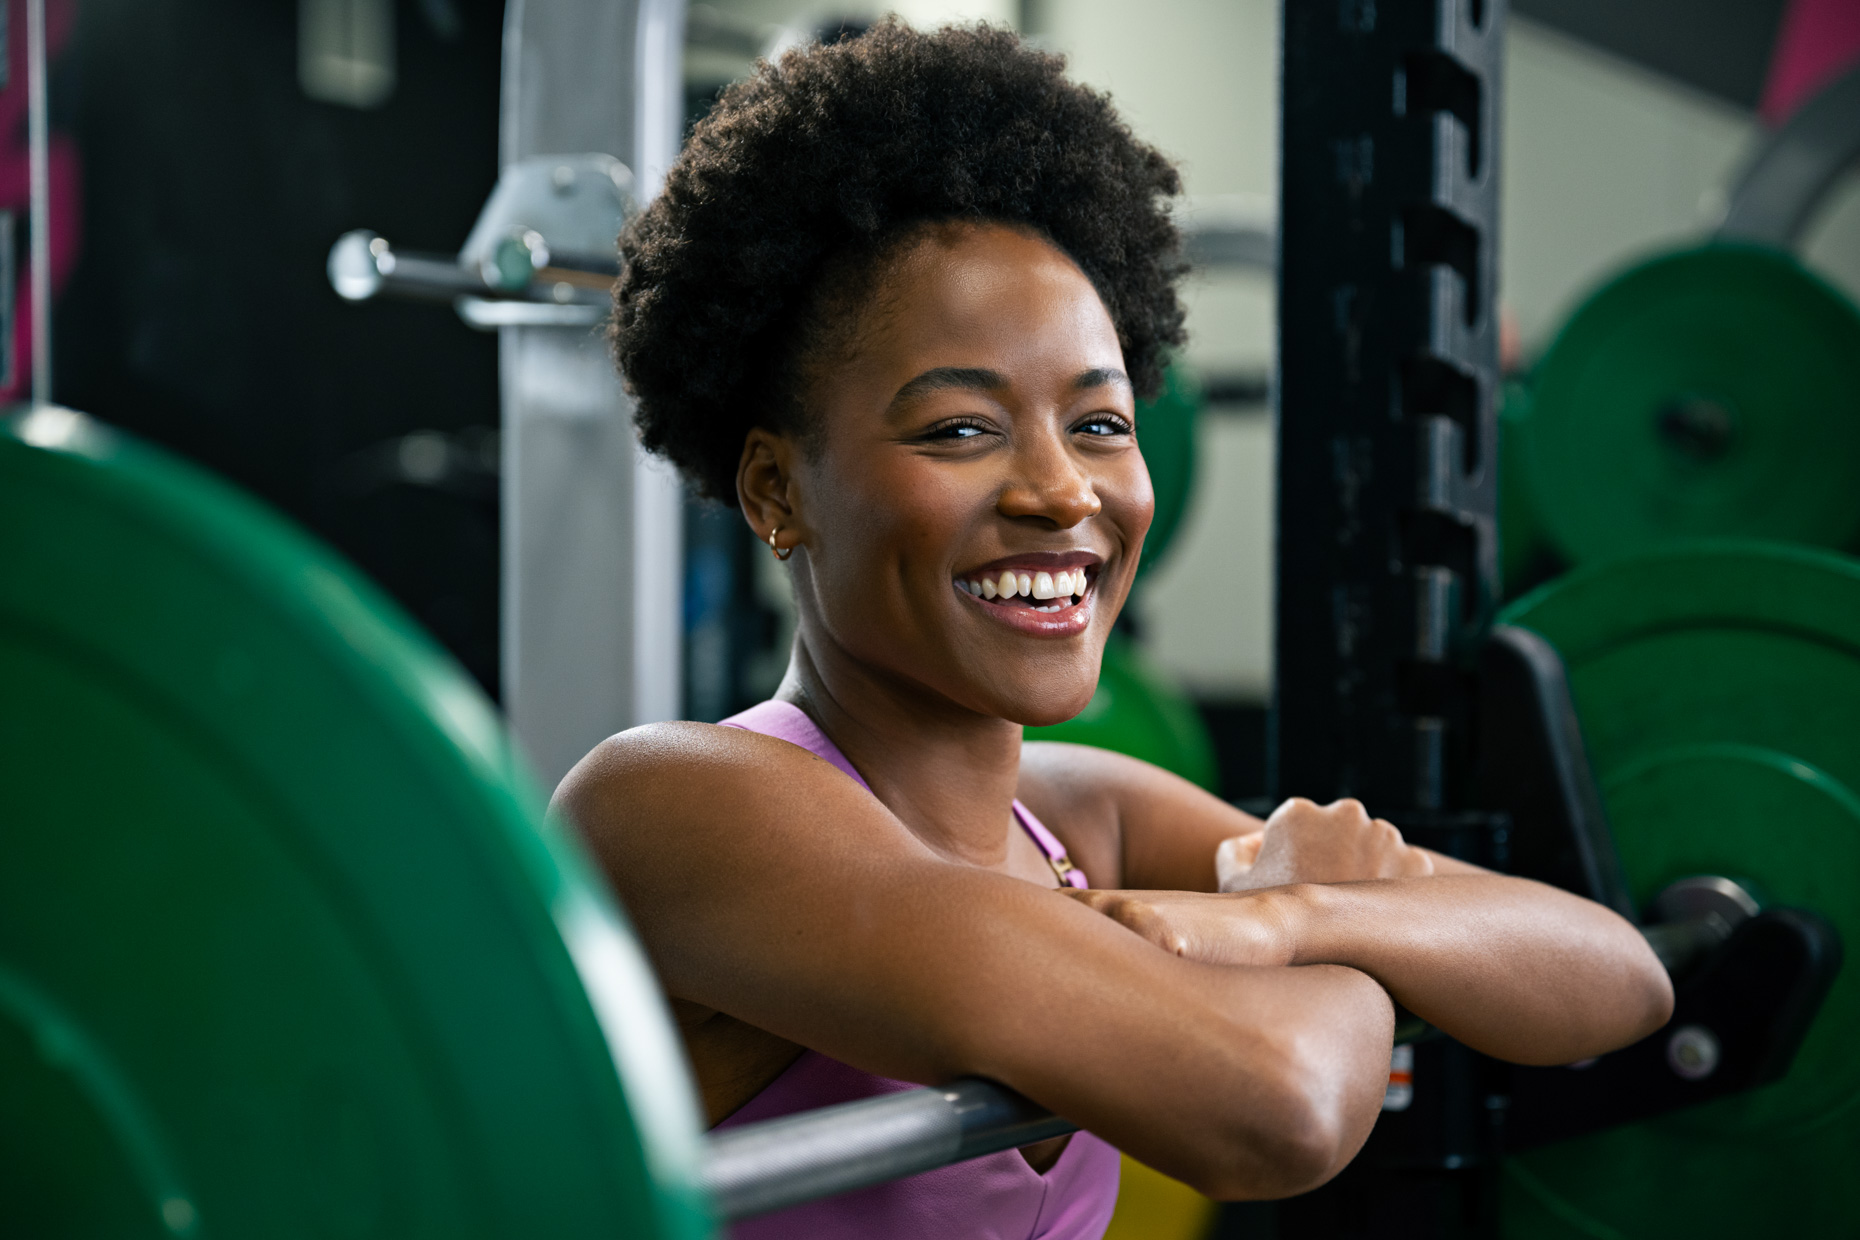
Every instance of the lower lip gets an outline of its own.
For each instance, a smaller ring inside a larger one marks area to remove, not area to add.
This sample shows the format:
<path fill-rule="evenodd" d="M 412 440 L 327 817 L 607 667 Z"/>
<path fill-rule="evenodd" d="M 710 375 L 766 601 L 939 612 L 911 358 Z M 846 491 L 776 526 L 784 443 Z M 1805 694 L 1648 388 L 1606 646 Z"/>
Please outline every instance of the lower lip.
<path fill-rule="evenodd" d="M 998 605 L 976 597 L 959 588 L 952 587 L 960 597 L 992 619 L 1025 634 L 1042 637 L 1067 637 L 1083 632 L 1091 623 L 1096 583 L 1092 583 L 1080 601 L 1053 612 L 1040 612 L 1030 607 Z"/>

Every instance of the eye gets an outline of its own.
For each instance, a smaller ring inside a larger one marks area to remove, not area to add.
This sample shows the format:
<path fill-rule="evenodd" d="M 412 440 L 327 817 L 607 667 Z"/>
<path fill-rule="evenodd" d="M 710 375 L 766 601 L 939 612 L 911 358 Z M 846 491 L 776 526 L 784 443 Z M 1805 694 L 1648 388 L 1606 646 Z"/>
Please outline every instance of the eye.
<path fill-rule="evenodd" d="M 925 442 L 961 442 L 978 438 L 988 433 L 990 429 L 986 424 L 974 419 L 957 419 L 937 424 L 922 434 L 921 440 Z"/>
<path fill-rule="evenodd" d="M 1135 429 L 1131 422 L 1121 415 L 1112 413 L 1099 413 L 1090 416 L 1075 427 L 1076 431 L 1094 437 L 1109 437 L 1134 434 Z"/>

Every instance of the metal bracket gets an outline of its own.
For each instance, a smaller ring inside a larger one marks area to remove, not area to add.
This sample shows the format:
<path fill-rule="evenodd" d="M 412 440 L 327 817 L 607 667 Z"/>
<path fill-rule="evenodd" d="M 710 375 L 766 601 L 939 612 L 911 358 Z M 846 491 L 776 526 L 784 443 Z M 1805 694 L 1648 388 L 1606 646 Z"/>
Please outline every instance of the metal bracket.
<path fill-rule="evenodd" d="M 361 301 L 384 295 L 403 299 L 451 301 L 466 324 L 485 331 L 507 326 L 595 327 L 611 312 L 611 286 L 618 272 L 612 253 L 616 237 L 637 206 L 630 192 L 633 174 L 621 161 L 603 154 L 531 158 L 507 166 L 457 257 L 396 251 L 388 240 L 364 229 L 341 236 L 330 251 L 326 269 L 333 289 L 346 300 Z"/>

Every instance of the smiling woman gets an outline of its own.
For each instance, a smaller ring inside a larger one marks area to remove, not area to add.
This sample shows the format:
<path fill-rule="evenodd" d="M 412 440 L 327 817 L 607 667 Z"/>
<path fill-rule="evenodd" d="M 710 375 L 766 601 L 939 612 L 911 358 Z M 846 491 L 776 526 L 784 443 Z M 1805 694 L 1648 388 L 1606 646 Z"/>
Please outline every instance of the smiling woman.
<path fill-rule="evenodd" d="M 607 740 L 563 781 L 556 806 L 585 832 L 635 919 L 676 1011 L 712 1123 L 726 1126 L 972 1074 L 1002 1081 L 1081 1126 L 1081 1133 L 737 1225 L 738 1237 L 1098 1237 L 1112 1212 L 1119 1149 L 1218 1198 L 1281 1196 L 1322 1183 L 1354 1155 L 1379 1111 L 1391 1045 L 1393 1000 L 1486 1053 L 1533 1063 L 1570 1062 L 1635 1039 L 1664 1021 L 1671 997 L 1664 973 L 1632 926 L 1596 904 L 1427 854 L 1355 803 L 1288 802 L 1263 824 L 1154 766 L 1077 746 L 1022 744 L 1022 728 L 1070 719 L 1093 696 L 1106 640 L 1131 588 L 1155 502 L 1136 436 L 1135 400 L 1158 386 L 1163 348 L 1180 342 L 1173 169 L 1118 122 L 1106 99 L 1065 81 L 1061 63 L 987 28 L 923 35 L 886 23 L 856 40 L 793 52 L 729 91 L 693 136 L 661 196 L 625 235 L 614 345 L 638 404 L 641 434 L 790 563 L 798 620 L 791 665 L 776 698 L 719 725 L 659 724 Z"/>

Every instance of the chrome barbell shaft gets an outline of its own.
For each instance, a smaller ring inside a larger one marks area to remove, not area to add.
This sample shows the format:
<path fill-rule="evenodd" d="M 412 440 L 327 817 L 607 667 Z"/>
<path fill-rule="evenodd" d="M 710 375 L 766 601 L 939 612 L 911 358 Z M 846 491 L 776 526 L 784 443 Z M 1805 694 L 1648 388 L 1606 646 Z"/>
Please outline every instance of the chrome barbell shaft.
<path fill-rule="evenodd" d="M 716 1133 L 707 1140 L 702 1177 L 718 1217 L 725 1221 L 767 1213 L 1075 1131 L 1076 1126 L 999 1084 L 967 1078 L 944 1088 L 922 1088 L 825 1108 Z"/>

